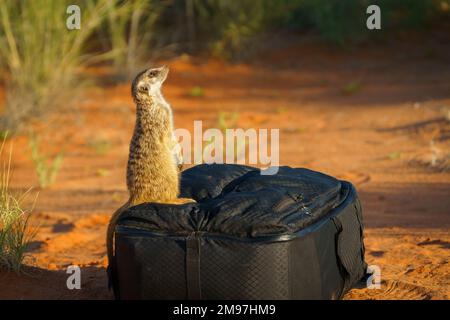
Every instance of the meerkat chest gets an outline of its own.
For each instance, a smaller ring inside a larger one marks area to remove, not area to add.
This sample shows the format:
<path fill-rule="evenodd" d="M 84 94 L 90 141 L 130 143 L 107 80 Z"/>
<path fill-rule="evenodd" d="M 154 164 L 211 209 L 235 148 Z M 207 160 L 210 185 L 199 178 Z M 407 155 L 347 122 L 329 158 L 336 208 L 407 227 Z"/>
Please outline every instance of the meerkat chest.
<path fill-rule="evenodd" d="M 165 137 L 169 134 L 163 130 L 159 130 L 155 128 L 154 129 L 142 132 L 135 132 L 131 141 L 130 146 L 130 151 L 129 158 L 138 161 L 147 161 L 152 159 L 151 157 L 162 152 L 166 149 L 165 145 L 167 140 Z"/>

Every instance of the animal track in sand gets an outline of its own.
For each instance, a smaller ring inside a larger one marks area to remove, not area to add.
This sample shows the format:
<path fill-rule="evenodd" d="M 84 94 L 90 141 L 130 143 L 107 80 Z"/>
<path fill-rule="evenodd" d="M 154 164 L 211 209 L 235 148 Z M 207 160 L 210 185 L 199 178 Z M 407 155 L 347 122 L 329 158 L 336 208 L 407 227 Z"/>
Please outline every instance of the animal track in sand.
<path fill-rule="evenodd" d="M 430 290 L 421 286 L 401 281 L 393 280 L 385 280 L 387 281 L 382 281 L 380 289 L 372 289 L 352 290 L 343 298 L 347 300 L 352 299 L 362 299 L 385 300 L 396 300 L 400 299 L 405 300 L 426 300 L 431 299 L 433 295 L 430 294 Z"/>
<path fill-rule="evenodd" d="M 431 298 L 430 294 L 429 294 L 427 289 L 421 286 L 416 285 L 400 281 L 392 280 L 386 280 L 386 288 L 382 294 L 386 297 L 389 297 L 389 295 L 400 296 L 406 300 L 426 300 Z"/>

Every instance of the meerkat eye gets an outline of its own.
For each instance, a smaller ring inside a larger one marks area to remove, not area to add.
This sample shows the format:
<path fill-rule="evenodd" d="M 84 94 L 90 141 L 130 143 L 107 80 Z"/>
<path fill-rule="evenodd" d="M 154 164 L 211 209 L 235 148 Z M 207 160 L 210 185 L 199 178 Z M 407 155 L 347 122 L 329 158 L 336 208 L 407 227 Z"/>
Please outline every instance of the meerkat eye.
<path fill-rule="evenodd" d="M 153 77 L 157 75 L 157 71 L 151 71 L 149 74 L 150 77 Z"/>

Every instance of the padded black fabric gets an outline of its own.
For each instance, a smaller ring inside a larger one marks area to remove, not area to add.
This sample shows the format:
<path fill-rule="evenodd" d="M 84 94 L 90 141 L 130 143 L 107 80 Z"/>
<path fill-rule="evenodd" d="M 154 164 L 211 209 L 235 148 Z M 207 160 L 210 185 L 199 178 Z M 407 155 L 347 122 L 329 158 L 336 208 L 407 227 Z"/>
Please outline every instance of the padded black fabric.
<path fill-rule="evenodd" d="M 116 229 L 116 252 L 117 273 L 116 290 L 117 298 L 134 299 L 334 299 L 341 297 L 364 276 L 366 267 L 364 259 L 363 230 L 361 207 L 355 190 L 351 184 L 312 170 L 281 167 L 276 175 L 261 175 L 259 169 L 237 165 L 199 165 L 183 172 L 181 183 L 181 196 L 195 199 L 197 203 L 175 205 L 148 203 L 129 208 L 120 215 Z"/>
<path fill-rule="evenodd" d="M 129 209 L 121 217 L 133 217 L 135 221 L 139 220 L 148 230 L 178 232 L 190 232 L 198 230 L 206 232 L 223 234 L 240 237 L 255 237 L 263 235 L 293 233 L 310 225 L 339 205 L 347 195 L 348 188 L 343 187 L 339 180 L 321 173 L 306 169 L 295 169 L 287 167 L 280 167 L 277 175 L 261 175 L 260 170 L 245 166 L 233 165 L 200 165 L 183 172 L 181 183 L 182 197 L 195 199 L 198 203 L 176 206 L 161 204 L 142 204 Z"/>

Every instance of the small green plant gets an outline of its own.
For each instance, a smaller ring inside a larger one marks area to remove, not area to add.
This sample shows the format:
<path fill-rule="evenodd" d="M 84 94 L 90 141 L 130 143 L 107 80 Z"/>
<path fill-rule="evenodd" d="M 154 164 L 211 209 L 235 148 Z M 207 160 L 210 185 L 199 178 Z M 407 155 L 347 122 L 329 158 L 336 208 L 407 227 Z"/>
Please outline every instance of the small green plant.
<path fill-rule="evenodd" d="M 22 264 L 27 254 L 26 252 L 28 245 L 35 236 L 37 229 L 32 230 L 29 225 L 30 214 L 32 210 L 26 211 L 22 209 L 21 203 L 29 193 L 30 189 L 24 193 L 19 198 L 12 195 L 9 189 L 10 172 L 11 162 L 11 149 L 7 163 L 3 163 L 1 172 L 0 189 L 0 267 L 19 273 L 21 272 Z M 4 139 L 0 151 L 0 155 L 2 154 L 4 143 Z"/>
<path fill-rule="evenodd" d="M 308 128 L 304 127 L 299 127 L 297 132 L 300 133 L 306 133 L 308 130 Z"/>
<path fill-rule="evenodd" d="M 199 97 L 203 97 L 204 96 L 204 92 L 203 88 L 198 86 L 195 86 L 191 88 L 189 92 L 189 96 L 197 98 Z"/>
<path fill-rule="evenodd" d="M 110 171 L 107 169 L 106 169 L 101 168 L 97 170 L 96 173 L 97 175 L 101 177 L 105 177 L 110 175 Z"/>
<path fill-rule="evenodd" d="M 284 106 L 281 106 L 277 107 L 275 111 L 276 111 L 277 114 L 283 114 L 287 112 L 288 110 L 288 108 Z"/>
<path fill-rule="evenodd" d="M 47 187 L 54 183 L 58 173 L 61 168 L 63 160 L 63 153 L 61 152 L 59 153 L 52 159 L 42 153 L 39 146 L 39 142 L 37 137 L 33 135 L 30 135 L 29 145 L 31 150 L 31 155 L 35 168 L 38 177 L 39 185 L 42 189 L 43 188 Z"/>
<path fill-rule="evenodd" d="M 239 119 L 239 113 L 235 112 L 229 113 L 231 112 L 223 112 L 223 111 L 219 113 L 219 114 L 217 122 L 218 127 L 224 134 L 226 130 L 226 129 L 236 127 L 238 119 Z"/>
<path fill-rule="evenodd" d="M 361 88 L 361 83 L 358 81 L 351 81 L 342 88 L 342 92 L 345 94 L 349 95 L 357 93 Z"/>
<path fill-rule="evenodd" d="M 87 144 L 90 148 L 94 149 L 97 155 L 104 155 L 111 149 L 111 145 L 109 141 L 105 139 L 95 139 L 93 140 L 88 142 Z"/>
<path fill-rule="evenodd" d="M 396 160 L 401 158 L 401 153 L 399 152 L 392 152 L 388 154 L 388 158 L 391 160 Z"/>
<path fill-rule="evenodd" d="M 8 131 L 6 130 L 0 130 L 0 139 L 4 141 L 8 138 Z"/>

